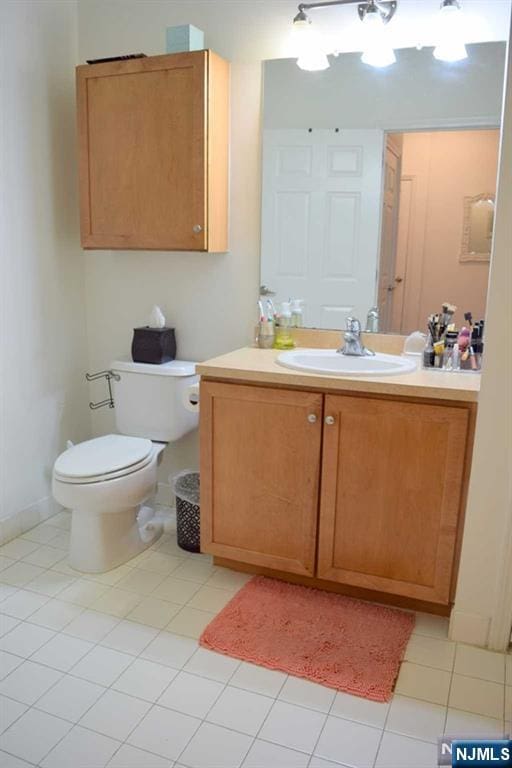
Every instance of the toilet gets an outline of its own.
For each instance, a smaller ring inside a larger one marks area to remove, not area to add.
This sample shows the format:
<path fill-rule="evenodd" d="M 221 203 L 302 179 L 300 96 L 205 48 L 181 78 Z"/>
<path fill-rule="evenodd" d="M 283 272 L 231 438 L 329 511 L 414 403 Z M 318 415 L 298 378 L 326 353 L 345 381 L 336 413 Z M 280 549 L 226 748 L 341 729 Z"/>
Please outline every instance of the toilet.
<path fill-rule="evenodd" d="M 200 379 L 195 373 L 195 363 L 177 360 L 159 365 L 135 363 L 129 360 L 119 360 L 112 363 L 116 428 L 120 434 L 109 434 L 71 446 L 58 457 L 53 467 L 52 488 L 54 499 L 72 512 L 69 563 L 75 570 L 92 573 L 105 572 L 131 559 L 152 544 L 161 535 L 163 527 L 150 506 L 142 506 L 156 492 L 157 466 L 161 463 L 166 444 L 176 441 L 197 427 L 198 415 L 187 408 L 187 390 Z"/>

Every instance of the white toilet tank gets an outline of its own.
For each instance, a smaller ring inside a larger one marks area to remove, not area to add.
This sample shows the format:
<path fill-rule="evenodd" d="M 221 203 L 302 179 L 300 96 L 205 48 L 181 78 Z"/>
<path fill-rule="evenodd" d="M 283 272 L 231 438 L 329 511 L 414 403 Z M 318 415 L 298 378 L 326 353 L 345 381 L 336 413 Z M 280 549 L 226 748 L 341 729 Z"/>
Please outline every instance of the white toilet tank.
<path fill-rule="evenodd" d="M 200 379 L 195 373 L 195 363 L 177 360 L 159 365 L 136 363 L 129 360 L 118 360 L 111 363 L 111 370 L 119 376 L 119 381 L 113 380 L 115 419 L 118 431 L 122 434 L 164 442 L 174 442 L 198 426 L 198 414 L 186 409 L 185 404 L 188 387 Z"/>

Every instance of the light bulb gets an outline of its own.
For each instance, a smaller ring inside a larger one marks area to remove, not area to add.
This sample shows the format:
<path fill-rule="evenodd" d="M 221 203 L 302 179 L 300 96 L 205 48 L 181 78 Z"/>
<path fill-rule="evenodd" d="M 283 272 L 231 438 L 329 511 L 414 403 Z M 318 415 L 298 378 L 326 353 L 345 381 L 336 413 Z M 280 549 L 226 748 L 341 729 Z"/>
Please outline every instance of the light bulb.
<path fill-rule="evenodd" d="M 326 53 L 322 46 L 320 36 L 312 27 L 310 20 L 306 18 L 297 18 L 293 23 L 294 37 L 295 47 L 298 55 L 297 64 L 301 69 L 309 71 L 318 71 L 326 69 L 330 66 Z"/>
<path fill-rule="evenodd" d="M 463 14 L 459 3 L 455 0 L 443 0 L 439 13 L 438 20 L 438 42 L 433 52 L 434 57 L 439 60 L 449 62 L 455 62 L 467 58 L 467 53 L 463 38 Z"/>
<path fill-rule="evenodd" d="M 386 39 L 386 32 L 383 20 L 377 8 L 369 8 L 362 20 L 365 26 L 365 34 L 366 38 L 365 45 L 361 58 L 363 63 L 376 67 L 383 68 L 395 63 L 396 59 L 393 49 Z"/>

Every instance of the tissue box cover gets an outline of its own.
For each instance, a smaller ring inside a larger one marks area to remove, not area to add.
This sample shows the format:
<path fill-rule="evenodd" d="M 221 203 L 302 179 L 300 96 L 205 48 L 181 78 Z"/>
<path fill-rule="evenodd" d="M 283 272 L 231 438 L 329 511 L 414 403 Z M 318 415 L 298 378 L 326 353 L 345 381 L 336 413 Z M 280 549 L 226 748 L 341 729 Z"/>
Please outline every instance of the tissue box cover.
<path fill-rule="evenodd" d="M 176 350 L 175 329 L 166 327 L 162 328 L 152 328 L 144 327 L 135 328 L 132 344 L 132 358 L 134 362 L 156 364 L 160 364 L 174 360 L 176 355 Z"/>

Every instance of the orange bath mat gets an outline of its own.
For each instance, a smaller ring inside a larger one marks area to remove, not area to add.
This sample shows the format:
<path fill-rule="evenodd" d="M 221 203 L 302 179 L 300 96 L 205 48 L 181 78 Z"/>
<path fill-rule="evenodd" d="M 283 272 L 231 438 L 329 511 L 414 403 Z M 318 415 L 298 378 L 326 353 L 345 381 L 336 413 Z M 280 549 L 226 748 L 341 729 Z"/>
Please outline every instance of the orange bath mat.
<path fill-rule="evenodd" d="M 390 699 L 403 655 L 414 625 L 414 615 L 401 610 L 372 604 L 340 595 L 257 576 L 245 585 L 205 629 L 199 643 L 209 649 L 272 669 L 279 670 L 332 688 L 383 703 Z"/>

